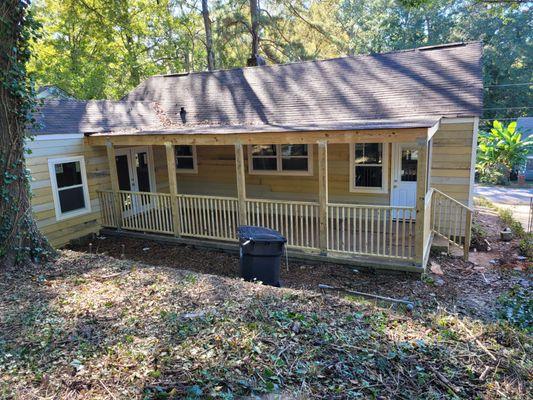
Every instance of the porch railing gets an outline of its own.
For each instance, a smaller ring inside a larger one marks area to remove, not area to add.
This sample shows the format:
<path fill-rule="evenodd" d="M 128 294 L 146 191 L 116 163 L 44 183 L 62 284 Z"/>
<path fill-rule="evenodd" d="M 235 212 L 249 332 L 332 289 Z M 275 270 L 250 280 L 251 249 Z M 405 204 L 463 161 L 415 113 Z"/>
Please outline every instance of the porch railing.
<path fill-rule="evenodd" d="M 285 201 L 257 199 L 247 199 L 246 204 L 248 223 L 254 225 L 265 226 L 280 232 L 287 238 L 287 245 L 293 247 L 319 249 L 319 221 L 318 216 L 319 204 L 311 202 Z"/>
<path fill-rule="evenodd" d="M 130 230 L 169 234 L 173 233 L 173 229 L 171 209 L 171 195 L 160 193 L 121 191 L 117 193 L 118 199 L 118 207 L 120 208 L 121 220 L 121 227 Z"/>
<path fill-rule="evenodd" d="M 180 234 L 184 236 L 190 236 L 210 239 L 223 240 L 236 240 L 236 230 L 238 223 L 238 202 L 236 198 L 226 197 L 186 195 L 178 195 L 178 208 L 180 211 Z"/>
<path fill-rule="evenodd" d="M 396 207 L 342 204 L 328 204 L 328 250 L 365 255 L 382 256 L 389 258 L 414 259 L 414 223 L 415 209 L 408 207 Z"/>
<path fill-rule="evenodd" d="M 414 236 L 415 208 L 362 205 L 340 204 L 331 203 L 327 205 L 327 244 L 320 244 L 320 227 L 319 204 L 314 202 L 256 199 L 245 199 L 247 223 L 271 228 L 280 231 L 287 239 L 289 247 L 315 251 L 324 250 L 328 252 L 399 259 L 410 261 L 414 261 Z M 238 198 L 194 195 L 174 195 L 163 193 L 151 193 L 123 191 L 98 191 L 103 226 L 137 231 L 170 234 L 177 234 L 181 236 L 230 241 L 236 241 L 236 229 L 239 223 L 239 207 Z M 177 210 L 179 217 L 173 216 L 173 209 Z"/>
<path fill-rule="evenodd" d="M 431 230 L 436 234 L 446 239 L 452 244 L 457 246 L 463 249 L 465 260 L 468 260 L 468 256 L 471 238 L 472 209 L 442 192 L 436 189 L 431 189 L 430 197 L 431 201 L 431 211 L 430 216 Z"/>

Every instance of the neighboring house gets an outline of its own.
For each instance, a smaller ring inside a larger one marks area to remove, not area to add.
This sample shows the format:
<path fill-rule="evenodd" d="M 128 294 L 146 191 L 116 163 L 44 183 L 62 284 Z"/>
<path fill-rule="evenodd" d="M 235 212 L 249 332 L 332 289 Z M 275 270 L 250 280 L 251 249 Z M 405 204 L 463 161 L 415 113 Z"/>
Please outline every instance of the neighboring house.
<path fill-rule="evenodd" d="M 34 207 L 40 226 L 56 246 L 103 228 L 110 233 L 164 237 L 171 241 L 223 247 L 234 246 L 237 224 L 263 225 L 279 230 L 288 238 L 289 256 L 422 272 L 425 267 L 434 234 L 442 236 L 460 246 L 469 240 L 477 128 L 482 105 L 481 46 L 480 42 L 429 47 L 391 53 L 208 72 L 150 77 L 119 102 L 47 102 L 42 112 L 44 120 L 27 163 L 33 175 Z"/>
<path fill-rule="evenodd" d="M 522 133 L 522 139 L 524 139 L 532 135 L 533 135 L 533 117 L 522 117 L 517 119 L 517 130 Z M 526 180 L 533 180 L 533 149 L 528 155 L 526 164 L 525 169 L 525 176 Z"/>
<path fill-rule="evenodd" d="M 44 85 L 39 87 L 36 94 L 36 99 L 46 99 L 53 100 L 51 99 L 60 100 L 73 100 L 76 98 L 58 87 L 53 85 Z"/>

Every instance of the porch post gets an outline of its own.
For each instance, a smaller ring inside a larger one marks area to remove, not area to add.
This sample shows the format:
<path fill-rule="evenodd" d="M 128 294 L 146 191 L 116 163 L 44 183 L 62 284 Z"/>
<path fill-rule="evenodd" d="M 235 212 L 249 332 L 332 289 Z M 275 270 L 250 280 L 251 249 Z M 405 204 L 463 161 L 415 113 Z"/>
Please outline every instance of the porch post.
<path fill-rule="evenodd" d="M 321 253 L 326 254 L 327 250 L 328 224 L 328 172 L 327 141 L 318 141 L 318 158 L 319 180 L 319 245 Z"/>
<path fill-rule="evenodd" d="M 425 137 L 417 140 L 418 159 L 417 166 L 417 181 L 416 204 L 415 242 L 415 262 L 420 265 L 423 265 L 424 259 L 424 244 L 425 240 L 424 236 L 426 223 L 425 218 L 430 218 L 430 215 L 425 216 L 426 191 L 427 193 L 426 187 L 428 178 L 427 174 L 428 168 L 428 143 Z"/>
<path fill-rule="evenodd" d="M 110 141 L 106 141 L 106 146 L 108 161 L 110 176 L 111 186 L 113 194 L 114 204 L 114 213 L 116 220 L 116 225 L 117 229 L 120 229 L 122 224 L 122 211 L 119 190 L 119 185 L 117 169 L 116 162 L 115 150 L 113 145 Z"/>
<path fill-rule="evenodd" d="M 247 225 L 246 198 L 245 170 L 244 160 L 243 147 L 242 143 L 236 143 L 235 146 L 236 175 L 237 185 L 238 203 L 238 207 L 239 225 Z"/>
<path fill-rule="evenodd" d="M 169 142 L 165 142 L 167 165 L 168 176 L 169 182 L 169 186 L 171 197 L 171 204 L 172 218 L 174 231 L 174 235 L 179 238 L 181 230 L 178 199 L 176 162 L 175 156 L 174 145 Z"/>

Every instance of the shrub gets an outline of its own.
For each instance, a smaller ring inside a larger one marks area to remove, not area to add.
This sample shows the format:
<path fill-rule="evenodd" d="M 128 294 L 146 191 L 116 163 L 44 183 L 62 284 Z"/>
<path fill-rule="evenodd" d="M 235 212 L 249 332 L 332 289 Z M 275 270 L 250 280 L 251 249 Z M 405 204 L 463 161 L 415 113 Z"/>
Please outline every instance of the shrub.
<path fill-rule="evenodd" d="M 488 235 L 485 229 L 478 223 L 475 220 L 472 225 L 471 232 L 471 242 L 470 247 L 476 249 L 480 251 L 488 251 L 488 245 L 486 239 Z"/>
<path fill-rule="evenodd" d="M 506 208 L 500 208 L 498 212 L 500 220 L 506 225 L 510 227 L 514 221 L 514 219 L 510 210 Z"/>
<path fill-rule="evenodd" d="M 505 294 L 499 297 L 498 301 L 500 305 L 498 312 L 499 317 L 520 328 L 530 331 L 532 330 L 533 316 L 533 293 L 530 287 L 516 286 Z"/>
<path fill-rule="evenodd" d="M 524 256 L 527 257 L 528 261 L 533 261 L 533 233 L 528 233 L 524 235 L 520 241 L 519 246 L 520 253 Z"/>
<path fill-rule="evenodd" d="M 480 132 L 479 136 L 476 168 L 481 182 L 493 184 L 509 184 L 510 174 L 513 168 L 518 167 L 522 167 L 525 162 L 528 152 L 533 142 L 529 139 L 523 140 L 520 132 L 516 130 L 516 122 L 512 122 L 505 127 L 496 119 L 493 123 L 493 128 L 488 132 Z"/>

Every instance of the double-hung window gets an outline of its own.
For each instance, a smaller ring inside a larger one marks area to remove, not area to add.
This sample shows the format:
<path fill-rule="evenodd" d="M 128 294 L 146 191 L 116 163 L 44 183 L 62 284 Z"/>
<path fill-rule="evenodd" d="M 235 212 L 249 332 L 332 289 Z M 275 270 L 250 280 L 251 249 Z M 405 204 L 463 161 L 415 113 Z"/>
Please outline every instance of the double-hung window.
<path fill-rule="evenodd" d="M 48 163 L 52 189 L 56 215 L 56 219 L 60 220 L 84 214 L 90 212 L 90 199 L 88 189 L 84 156 L 56 159 L 49 159 Z"/>
<path fill-rule="evenodd" d="M 354 192 L 382 193 L 386 193 L 388 188 L 388 143 L 357 143 L 350 145 L 350 190 Z"/>
<path fill-rule="evenodd" d="M 283 144 L 279 145 L 253 145 L 249 146 L 249 170 L 250 174 L 274 174 L 297 175 L 312 175 L 312 146 L 305 144 Z"/>
<path fill-rule="evenodd" d="M 178 173 L 197 173 L 197 162 L 196 147 L 191 145 L 175 145 L 175 152 L 176 168 Z"/>

